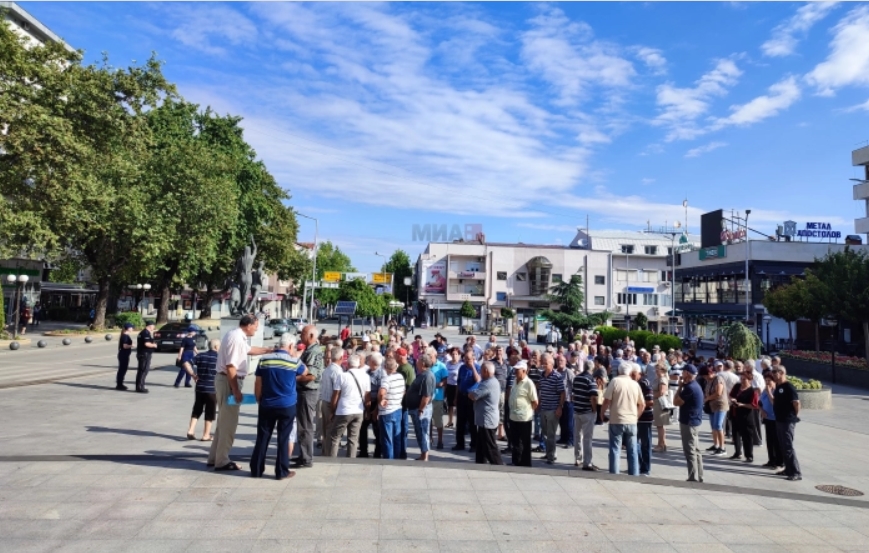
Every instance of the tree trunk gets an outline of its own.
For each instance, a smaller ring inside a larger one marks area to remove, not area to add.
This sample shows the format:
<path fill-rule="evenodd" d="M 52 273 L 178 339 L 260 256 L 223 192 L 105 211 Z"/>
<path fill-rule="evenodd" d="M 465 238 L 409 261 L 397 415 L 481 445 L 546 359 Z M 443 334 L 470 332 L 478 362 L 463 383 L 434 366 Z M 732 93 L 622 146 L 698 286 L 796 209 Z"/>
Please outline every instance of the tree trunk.
<path fill-rule="evenodd" d="M 819 323 L 820 322 L 816 322 L 814 323 L 815 335 L 815 351 L 817 352 L 821 351 L 820 350 Z"/>
<path fill-rule="evenodd" d="M 211 318 L 211 306 L 215 292 L 211 287 L 207 287 L 203 299 L 203 307 L 200 313 L 199 319 L 207 319 Z"/>
<path fill-rule="evenodd" d="M 162 324 L 168 322 L 168 316 L 170 296 L 170 287 L 168 282 L 165 282 L 160 286 L 161 298 L 157 316 L 157 324 Z"/>
<path fill-rule="evenodd" d="M 869 321 L 864 320 L 862 323 L 864 334 L 864 342 L 865 352 L 867 360 L 869 360 Z"/>
<path fill-rule="evenodd" d="M 789 340 L 792 344 L 793 339 L 792 330 L 792 321 L 786 321 L 788 326 L 789 336 Z"/>
<path fill-rule="evenodd" d="M 101 329 L 105 327 L 109 290 L 109 281 L 108 277 L 101 277 L 98 281 L 98 289 L 97 300 L 95 308 L 95 318 L 92 326 L 96 329 Z"/>

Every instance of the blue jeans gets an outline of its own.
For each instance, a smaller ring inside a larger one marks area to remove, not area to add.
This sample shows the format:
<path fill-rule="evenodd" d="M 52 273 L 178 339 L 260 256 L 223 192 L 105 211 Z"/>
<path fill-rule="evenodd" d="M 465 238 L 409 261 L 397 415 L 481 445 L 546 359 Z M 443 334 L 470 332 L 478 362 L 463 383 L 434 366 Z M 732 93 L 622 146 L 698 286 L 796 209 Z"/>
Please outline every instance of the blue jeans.
<path fill-rule="evenodd" d="M 538 440 L 539 444 L 539 448 L 545 452 L 546 448 L 545 441 L 543 435 L 542 429 L 541 416 L 539 411 L 535 411 L 533 417 L 534 438 Z"/>
<path fill-rule="evenodd" d="M 637 425 L 637 433 L 639 444 L 638 456 L 639 458 L 639 472 L 646 475 L 650 474 L 651 467 L 652 447 L 652 422 L 639 422 Z"/>
<path fill-rule="evenodd" d="M 430 402 L 420 415 L 419 410 L 415 409 L 411 410 L 411 418 L 413 422 L 416 438 L 422 454 L 426 454 L 430 449 L 430 428 L 433 410 Z"/>
<path fill-rule="evenodd" d="M 408 410 L 402 407 L 400 418 L 400 435 L 397 442 L 394 443 L 395 457 L 393 458 L 402 459 L 407 459 L 407 454 L 406 450 L 408 431 L 408 425 L 407 416 Z"/>
<path fill-rule="evenodd" d="M 609 423 L 609 472 L 613 474 L 619 474 L 620 470 L 620 456 L 622 440 L 625 440 L 627 453 L 628 467 L 628 471 L 630 475 L 635 476 L 639 475 L 638 462 L 637 441 L 636 443 L 637 428 L 636 424 L 631 425 L 615 424 Z"/>
<path fill-rule="evenodd" d="M 385 415 L 380 415 L 377 422 L 380 426 L 381 454 L 381 458 L 386 459 L 391 459 L 395 458 L 396 448 L 401 436 L 401 420 L 402 410 L 398 409 L 392 413 Z"/>

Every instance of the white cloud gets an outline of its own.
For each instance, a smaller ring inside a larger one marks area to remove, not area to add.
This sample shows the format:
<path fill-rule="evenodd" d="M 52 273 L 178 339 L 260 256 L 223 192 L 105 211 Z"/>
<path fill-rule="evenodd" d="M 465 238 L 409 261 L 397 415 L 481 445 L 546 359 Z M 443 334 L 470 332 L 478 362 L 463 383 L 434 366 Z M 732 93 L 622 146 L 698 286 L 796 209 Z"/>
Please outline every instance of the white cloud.
<path fill-rule="evenodd" d="M 562 232 L 577 232 L 577 225 L 557 225 L 549 224 L 527 223 L 517 223 L 517 227 L 539 230 Z"/>
<path fill-rule="evenodd" d="M 723 59 L 718 61 L 714 69 L 702 76 L 692 88 L 679 88 L 668 83 L 658 87 L 656 100 L 661 112 L 654 121 L 655 124 L 669 127 L 665 140 L 669 142 L 682 139 L 693 139 L 707 132 L 698 126 L 697 120 L 709 111 L 711 98 L 725 95 L 730 87 L 736 84 L 742 72 L 732 59 Z"/>
<path fill-rule="evenodd" d="M 222 45 L 237 47 L 244 44 L 252 44 L 257 38 L 257 29 L 252 21 L 236 10 L 225 6 L 210 4 L 198 4 L 194 6 L 175 5 L 167 9 L 166 14 L 174 26 L 170 32 L 171 36 L 184 45 L 209 54 L 220 55 L 226 54 L 227 50 Z"/>
<path fill-rule="evenodd" d="M 661 50 L 647 47 L 638 47 L 636 55 L 654 74 L 659 75 L 666 73 L 667 61 L 662 54 Z"/>
<path fill-rule="evenodd" d="M 720 148 L 727 146 L 727 143 L 717 141 L 713 141 L 705 145 L 688 150 L 684 156 L 686 158 L 691 158 L 698 157 L 702 155 L 713 151 Z"/>
<path fill-rule="evenodd" d="M 774 116 L 789 107 L 799 99 L 801 92 L 795 77 L 789 77 L 769 87 L 769 94 L 759 96 L 745 104 L 731 107 L 732 114 L 725 118 L 718 119 L 712 128 L 719 128 L 732 125 L 741 126 L 749 125 Z"/>
<path fill-rule="evenodd" d="M 869 86 L 869 6 L 864 5 L 850 11 L 833 29 L 834 36 L 830 44 L 830 52 L 827 58 L 806 75 L 806 80 L 817 89 L 819 94 L 829 96 L 833 95 L 836 89 L 850 85 L 858 85 Z"/>
<path fill-rule="evenodd" d="M 788 56 L 794 53 L 799 41 L 814 25 L 825 17 L 833 9 L 837 6 L 838 2 L 811 2 L 799 8 L 793 16 L 773 29 L 771 38 L 761 46 L 764 55 L 772 57 Z"/>
<path fill-rule="evenodd" d="M 845 109 L 844 112 L 848 113 L 858 111 L 865 111 L 869 112 L 869 100 L 861 104 L 858 104 Z"/>
<path fill-rule="evenodd" d="M 562 102 L 566 104 L 580 103 L 587 100 L 593 87 L 622 88 L 630 86 L 632 78 L 636 73 L 631 62 L 621 57 L 617 46 L 594 40 L 591 27 L 585 23 L 570 21 L 560 9 L 551 8 L 530 21 L 532 28 L 522 34 L 522 56 L 530 69 L 541 74 L 543 78 L 558 90 Z"/>

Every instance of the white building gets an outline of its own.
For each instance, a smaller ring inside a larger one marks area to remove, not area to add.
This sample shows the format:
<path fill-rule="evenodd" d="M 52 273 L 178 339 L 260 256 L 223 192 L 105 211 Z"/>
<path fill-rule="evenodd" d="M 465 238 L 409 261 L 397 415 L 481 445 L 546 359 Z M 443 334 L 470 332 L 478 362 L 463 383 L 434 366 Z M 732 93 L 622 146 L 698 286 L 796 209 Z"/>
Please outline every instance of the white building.
<path fill-rule="evenodd" d="M 651 329 L 666 329 L 668 311 L 672 302 L 669 271 L 673 241 L 670 237 L 637 232 L 580 230 L 570 245 L 541 245 L 518 243 L 489 243 L 484 240 L 429 243 L 417 262 L 416 272 L 419 297 L 427 307 L 426 316 L 430 324 L 437 326 L 456 326 L 461 324 L 460 307 L 467 300 L 478 309 L 480 327 L 487 328 L 489 321 L 498 318 L 502 307 L 514 308 L 520 321 L 537 320 L 541 310 L 558 307 L 546 299 L 551 286 L 578 274 L 583 279 L 586 313 L 611 312 L 614 325 L 625 326 L 626 317 L 642 312 L 648 317 Z"/>
<path fill-rule="evenodd" d="M 42 45 L 48 42 L 56 42 L 63 43 L 69 50 L 73 50 L 70 46 L 65 44 L 62 39 L 40 22 L 34 17 L 14 2 L 0 1 L 0 9 L 5 12 L 4 18 L 9 28 L 18 35 L 26 38 L 29 45 L 32 46 Z"/>
<path fill-rule="evenodd" d="M 852 151 L 852 166 L 863 166 L 864 174 L 861 179 L 851 179 L 858 182 L 853 187 L 853 199 L 865 201 L 866 216 L 855 220 L 855 232 L 859 234 L 865 234 L 867 237 L 867 243 L 869 243 L 869 146 Z"/>

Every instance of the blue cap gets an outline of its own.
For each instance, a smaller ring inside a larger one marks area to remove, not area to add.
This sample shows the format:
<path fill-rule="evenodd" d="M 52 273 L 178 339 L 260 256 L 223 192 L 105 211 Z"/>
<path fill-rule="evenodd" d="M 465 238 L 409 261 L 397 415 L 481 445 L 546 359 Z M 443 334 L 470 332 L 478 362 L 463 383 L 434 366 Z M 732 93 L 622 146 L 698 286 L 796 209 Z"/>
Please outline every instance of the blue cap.
<path fill-rule="evenodd" d="M 697 376 L 698 372 L 697 368 L 692 364 L 688 364 L 684 366 L 683 371 L 689 372 L 691 374 Z"/>
<path fill-rule="evenodd" d="M 187 329 L 187 332 L 197 332 L 198 329 L 197 328 L 193 326 L 189 326 Z"/>
<path fill-rule="evenodd" d="M 128 322 L 123 325 L 123 328 L 126 330 L 134 328 L 134 326 L 132 323 Z"/>

